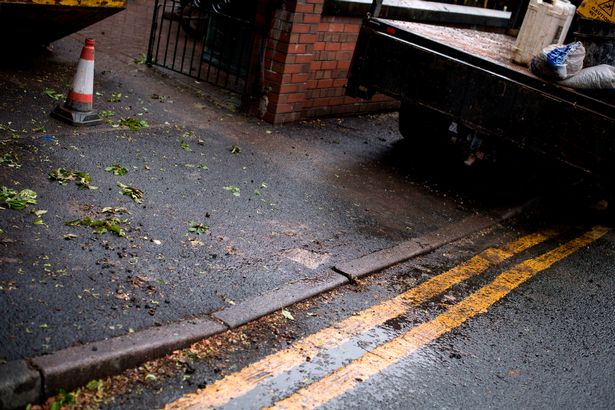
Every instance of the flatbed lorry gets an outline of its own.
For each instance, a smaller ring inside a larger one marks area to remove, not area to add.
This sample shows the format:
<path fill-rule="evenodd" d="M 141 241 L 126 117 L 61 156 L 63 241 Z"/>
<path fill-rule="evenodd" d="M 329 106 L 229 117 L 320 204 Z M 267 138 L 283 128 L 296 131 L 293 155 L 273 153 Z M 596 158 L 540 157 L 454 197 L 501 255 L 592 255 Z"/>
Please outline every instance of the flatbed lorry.
<path fill-rule="evenodd" d="M 435 138 L 435 133 L 424 132 L 427 128 L 437 123 L 446 125 L 454 138 L 463 139 L 469 150 L 479 154 L 489 145 L 506 144 L 552 158 L 600 178 L 603 183 L 611 187 L 615 174 L 615 91 L 609 90 L 589 95 L 537 77 L 525 67 L 514 64 L 510 59 L 515 38 L 505 34 L 377 18 L 368 16 L 362 26 L 348 76 L 347 95 L 369 99 L 376 93 L 382 93 L 401 101 L 399 120 L 401 134 L 419 149 L 421 140 Z"/>

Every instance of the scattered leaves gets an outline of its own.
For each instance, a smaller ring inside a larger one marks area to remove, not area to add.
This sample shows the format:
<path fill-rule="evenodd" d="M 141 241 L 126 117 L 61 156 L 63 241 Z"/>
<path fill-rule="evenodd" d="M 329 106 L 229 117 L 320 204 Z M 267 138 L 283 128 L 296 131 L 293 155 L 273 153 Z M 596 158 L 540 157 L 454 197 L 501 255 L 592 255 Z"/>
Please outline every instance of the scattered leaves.
<path fill-rule="evenodd" d="M 134 59 L 134 63 L 139 65 L 143 65 L 147 63 L 147 56 L 143 53 L 141 53 L 138 57 Z"/>
<path fill-rule="evenodd" d="M 19 191 L 2 186 L 0 189 L 0 200 L 4 202 L 9 209 L 21 210 L 32 204 L 36 204 L 37 193 L 29 189 L 26 189 Z"/>
<path fill-rule="evenodd" d="M 53 400 L 50 407 L 50 410 L 60 410 L 64 406 L 71 406 L 74 402 L 74 397 L 72 393 L 68 393 L 63 389 L 59 389 L 58 393 Z"/>
<path fill-rule="evenodd" d="M 121 190 L 121 194 L 128 196 L 136 203 L 139 204 L 143 204 L 144 192 L 141 190 L 137 188 L 123 184 L 119 182 L 118 181 L 117 185 Z"/>
<path fill-rule="evenodd" d="M 197 235 L 199 235 L 207 233 L 209 229 L 209 227 L 203 224 L 195 223 L 193 223 L 188 229 L 188 231 Z"/>
<path fill-rule="evenodd" d="M 99 114 L 101 117 L 107 119 L 115 116 L 115 114 L 113 111 L 109 110 L 104 110 L 99 113 Z"/>
<path fill-rule="evenodd" d="M 61 185 L 65 185 L 72 181 L 76 181 L 76 185 L 81 189 L 87 189 L 94 190 L 98 188 L 91 185 L 91 176 L 87 172 L 75 170 L 68 170 L 64 168 L 59 168 L 49 173 L 49 179 L 53 181 L 57 181 Z"/>
<path fill-rule="evenodd" d="M 72 234 L 65 234 L 63 237 L 64 240 L 70 240 L 78 238 L 78 235 Z"/>
<path fill-rule="evenodd" d="M 122 94 L 118 92 L 112 92 L 111 96 L 106 100 L 109 102 L 116 103 L 121 102 L 122 96 Z"/>
<path fill-rule="evenodd" d="M 185 140 L 180 140 L 180 146 L 183 150 L 188 151 L 192 151 L 192 150 L 189 145 Z"/>
<path fill-rule="evenodd" d="M 120 237 L 126 237 L 125 233 L 120 225 L 127 223 L 127 220 L 122 220 L 118 218 L 109 218 L 97 220 L 93 219 L 89 217 L 84 218 L 79 220 L 74 220 L 65 222 L 65 225 L 70 226 L 86 226 L 94 228 L 94 233 L 98 234 L 102 234 L 110 232 Z"/>
<path fill-rule="evenodd" d="M 240 188 L 237 186 L 233 185 L 229 185 L 222 188 L 232 193 L 234 196 L 239 197 L 240 197 Z"/>
<path fill-rule="evenodd" d="M 10 152 L 0 155 L 0 165 L 3 165 L 12 168 L 17 168 L 15 169 L 21 168 L 21 164 L 19 164 L 19 158 L 16 153 Z"/>
<path fill-rule="evenodd" d="M 229 147 L 229 151 L 233 154 L 238 154 L 242 151 L 240 147 L 234 144 Z"/>
<path fill-rule="evenodd" d="M 0 291 L 9 291 L 16 290 L 17 288 L 17 286 L 16 281 L 12 280 L 8 280 L 10 281 L 0 281 Z"/>
<path fill-rule="evenodd" d="M 32 119 L 32 122 L 34 126 L 32 129 L 32 132 L 38 132 L 45 133 L 46 131 L 45 127 L 42 123 L 35 121 L 37 120 Z"/>
<path fill-rule="evenodd" d="M 128 209 L 124 207 L 106 207 L 102 208 L 101 212 L 104 213 L 118 214 L 129 213 Z"/>
<path fill-rule="evenodd" d="M 94 379 L 87 383 L 86 388 L 88 390 L 97 392 L 102 392 L 104 385 L 103 380 L 98 380 Z"/>
<path fill-rule="evenodd" d="M 60 100 L 64 98 L 65 96 L 64 94 L 60 93 L 59 93 L 55 90 L 51 88 L 46 88 L 43 92 L 43 94 L 54 100 Z"/>
<path fill-rule="evenodd" d="M 49 211 L 45 210 L 40 210 L 32 209 L 30 213 L 35 214 L 36 218 L 33 222 L 34 225 L 42 225 L 48 227 L 48 225 L 43 221 L 42 216 L 46 214 Z"/>
<path fill-rule="evenodd" d="M 142 120 L 136 119 L 132 117 L 126 117 L 128 118 L 123 118 L 119 120 L 119 125 L 128 127 L 131 131 L 136 131 L 142 128 L 148 128 L 149 126 L 148 122 L 146 120 Z"/>
<path fill-rule="evenodd" d="M 121 166 L 117 164 L 109 166 L 108 165 L 105 169 L 105 171 L 109 172 L 115 174 L 113 175 L 121 176 L 125 175 L 128 171 L 126 168 Z"/>

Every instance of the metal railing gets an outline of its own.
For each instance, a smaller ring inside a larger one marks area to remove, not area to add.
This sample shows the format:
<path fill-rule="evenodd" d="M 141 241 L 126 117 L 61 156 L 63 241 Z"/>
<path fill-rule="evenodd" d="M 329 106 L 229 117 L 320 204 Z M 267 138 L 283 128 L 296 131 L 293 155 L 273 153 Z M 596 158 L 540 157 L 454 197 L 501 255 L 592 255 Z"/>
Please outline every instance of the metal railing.
<path fill-rule="evenodd" d="M 156 0 L 152 24 L 147 58 L 148 64 L 159 66 L 199 80 L 211 83 L 238 93 L 244 93 L 246 89 L 246 79 L 248 74 L 253 43 L 253 23 L 249 16 L 238 17 L 228 13 L 229 0 L 214 1 L 194 0 Z"/>

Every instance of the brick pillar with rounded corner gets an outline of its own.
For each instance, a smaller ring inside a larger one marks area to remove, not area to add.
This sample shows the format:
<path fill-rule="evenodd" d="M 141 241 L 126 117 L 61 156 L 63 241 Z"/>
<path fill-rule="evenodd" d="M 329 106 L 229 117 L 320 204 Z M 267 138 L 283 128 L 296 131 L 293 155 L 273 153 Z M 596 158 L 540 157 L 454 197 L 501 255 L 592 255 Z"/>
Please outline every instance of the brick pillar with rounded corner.
<path fill-rule="evenodd" d="M 264 88 L 265 94 L 261 103 L 261 115 L 267 121 L 275 124 L 296 121 L 303 118 L 304 106 L 317 34 L 318 26 L 320 22 L 324 0 L 285 0 L 280 8 L 275 11 L 267 45 L 264 62 Z"/>

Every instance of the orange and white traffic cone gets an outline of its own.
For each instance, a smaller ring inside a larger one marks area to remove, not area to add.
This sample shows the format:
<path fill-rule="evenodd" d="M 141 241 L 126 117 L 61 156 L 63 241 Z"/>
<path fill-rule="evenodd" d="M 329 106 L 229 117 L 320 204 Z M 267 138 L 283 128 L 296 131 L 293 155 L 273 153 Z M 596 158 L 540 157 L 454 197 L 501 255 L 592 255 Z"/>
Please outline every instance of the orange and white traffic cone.
<path fill-rule="evenodd" d="M 93 96 L 94 62 L 95 62 L 94 51 L 95 39 L 86 39 L 84 45 L 73 81 L 72 85 L 65 102 L 59 105 L 51 112 L 51 116 L 76 126 L 93 125 L 97 125 L 103 121 L 98 114 L 93 111 Z"/>

